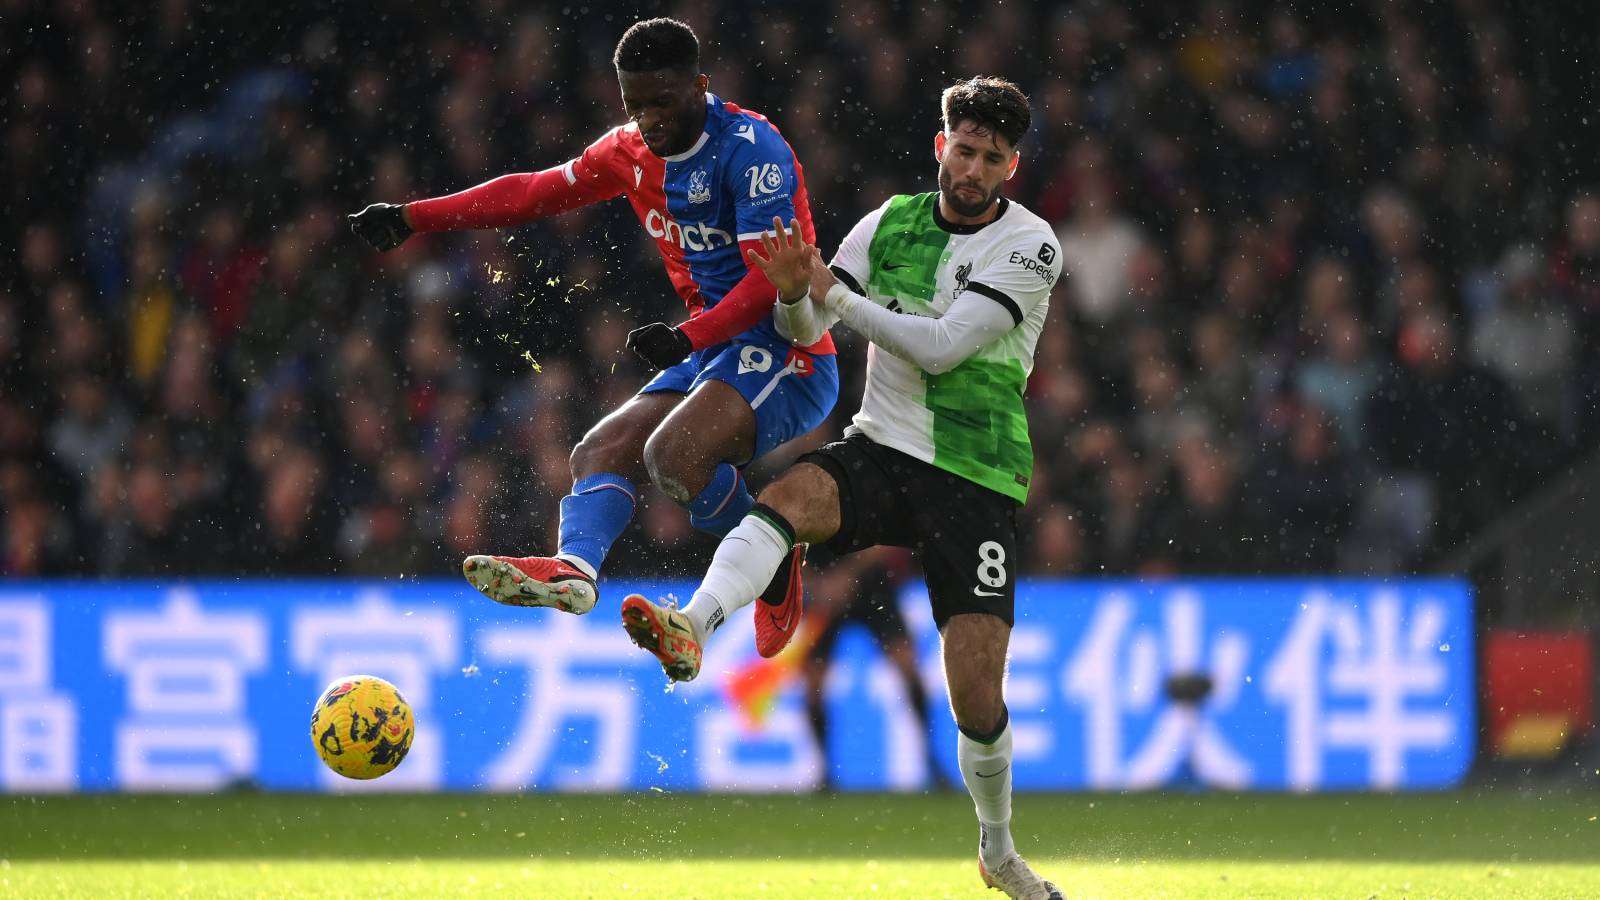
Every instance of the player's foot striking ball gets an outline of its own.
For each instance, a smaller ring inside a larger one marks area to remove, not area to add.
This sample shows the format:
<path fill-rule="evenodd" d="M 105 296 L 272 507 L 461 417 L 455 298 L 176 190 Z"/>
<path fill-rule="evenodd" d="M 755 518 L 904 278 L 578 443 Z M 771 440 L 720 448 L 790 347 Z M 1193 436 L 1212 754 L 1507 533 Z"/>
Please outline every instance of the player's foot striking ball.
<path fill-rule="evenodd" d="M 311 719 L 311 738 L 319 757 L 334 772 L 352 779 L 369 780 L 386 774 L 396 768 L 406 756 L 414 738 L 414 722 L 409 705 L 391 683 L 373 676 L 348 676 L 334 681 L 316 701 Z"/>

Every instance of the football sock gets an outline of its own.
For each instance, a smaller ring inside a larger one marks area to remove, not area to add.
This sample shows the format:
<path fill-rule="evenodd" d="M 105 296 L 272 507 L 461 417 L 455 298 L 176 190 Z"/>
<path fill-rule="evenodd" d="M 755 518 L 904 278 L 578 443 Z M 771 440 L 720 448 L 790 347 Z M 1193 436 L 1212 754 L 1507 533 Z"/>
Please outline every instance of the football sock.
<path fill-rule="evenodd" d="M 706 487 L 689 503 L 690 521 L 694 527 L 719 537 L 724 537 L 740 523 L 754 505 L 754 499 L 749 492 L 738 469 L 725 461 L 718 465 Z"/>
<path fill-rule="evenodd" d="M 958 760 L 963 780 L 974 801 L 980 828 L 980 859 L 986 867 L 996 866 L 1015 850 L 1010 831 L 1012 783 L 1012 737 L 1008 714 L 1003 710 L 999 728 L 988 734 L 977 734 L 964 727 L 958 728 Z"/>
<path fill-rule="evenodd" d="M 608 473 L 601 473 L 584 477 L 575 483 L 570 494 L 560 502 L 559 556 L 595 578 L 609 549 L 628 524 L 634 512 L 637 493 L 635 486 L 625 477 Z"/>
<path fill-rule="evenodd" d="M 767 585 L 794 545 L 794 531 L 782 516 L 764 505 L 758 504 L 719 544 L 707 574 L 684 610 L 703 645 L 728 616 L 752 602 Z"/>

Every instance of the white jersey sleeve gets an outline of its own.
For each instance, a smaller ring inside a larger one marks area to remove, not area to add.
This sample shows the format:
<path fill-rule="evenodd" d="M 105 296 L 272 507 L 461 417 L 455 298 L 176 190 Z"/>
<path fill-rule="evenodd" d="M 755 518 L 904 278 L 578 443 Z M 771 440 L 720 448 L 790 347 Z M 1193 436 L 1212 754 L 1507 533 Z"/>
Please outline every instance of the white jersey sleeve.
<path fill-rule="evenodd" d="M 839 247 L 829 267 L 839 281 L 854 293 L 863 294 L 870 274 L 869 250 L 873 235 L 887 202 L 856 223 Z M 803 299 L 791 304 L 782 302 L 781 296 L 774 308 L 774 321 L 779 334 L 797 345 L 806 346 L 816 341 L 839 320 L 838 315 L 822 306 L 823 297 Z"/>
<path fill-rule="evenodd" d="M 1063 262 L 1054 234 L 1042 228 L 1021 228 L 1010 233 L 994 249 L 982 266 L 970 276 L 962 296 L 974 293 L 987 297 L 1006 309 L 1015 325 L 1021 325 L 1036 308 L 1047 301 L 1061 273 Z"/>
<path fill-rule="evenodd" d="M 987 299 L 969 291 L 954 301 L 950 308 L 937 318 L 902 315 L 880 306 L 853 292 L 841 282 L 829 291 L 825 306 L 840 320 L 875 344 L 931 374 L 942 374 L 954 368 L 984 346 L 1016 325 L 1009 312 Z"/>
<path fill-rule="evenodd" d="M 838 279 L 855 294 L 865 295 L 871 272 L 870 248 L 875 233 L 889 203 L 886 202 L 856 223 L 841 243 L 829 267 Z M 815 298 L 820 301 L 825 298 Z"/>
<path fill-rule="evenodd" d="M 774 306 L 773 312 L 774 324 L 779 335 L 797 346 L 806 347 L 818 341 L 837 321 L 837 317 L 806 296 L 792 303 L 784 302 L 780 295 Z"/>

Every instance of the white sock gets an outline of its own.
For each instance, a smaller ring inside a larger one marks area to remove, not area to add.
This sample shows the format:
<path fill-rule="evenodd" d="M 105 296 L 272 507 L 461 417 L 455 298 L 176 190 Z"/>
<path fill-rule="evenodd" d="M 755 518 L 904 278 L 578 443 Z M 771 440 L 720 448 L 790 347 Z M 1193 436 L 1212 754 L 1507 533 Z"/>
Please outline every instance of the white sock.
<path fill-rule="evenodd" d="M 768 585 L 792 547 L 784 533 L 757 514 L 749 514 L 721 540 L 706 576 L 683 611 L 693 624 L 702 646 L 727 617 L 754 601 Z"/>
<path fill-rule="evenodd" d="M 958 731 L 958 762 L 965 785 L 974 800 L 980 827 L 980 858 L 986 867 L 996 866 L 1015 849 L 1010 831 L 1012 786 L 1012 732 L 1008 721 L 999 737 L 990 744 L 983 744 Z"/>
<path fill-rule="evenodd" d="M 555 558 L 564 561 L 568 563 L 589 577 L 591 581 L 598 581 L 598 575 L 597 570 L 589 563 L 585 560 L 574 555 L 558 553 Z"/>

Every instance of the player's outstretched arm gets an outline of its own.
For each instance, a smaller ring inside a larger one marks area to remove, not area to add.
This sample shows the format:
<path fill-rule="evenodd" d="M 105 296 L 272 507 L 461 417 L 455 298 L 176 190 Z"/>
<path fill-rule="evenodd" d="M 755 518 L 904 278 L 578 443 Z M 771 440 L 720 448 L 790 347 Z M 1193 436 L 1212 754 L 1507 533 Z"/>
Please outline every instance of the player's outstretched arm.
<path fill-rule="evenodd" d="M 508 174 L 460 192 L 441 197 L 417 201 L 404 205 L 406 218 L 416 231 L 428 232 L 508 227 L 555 215 L 617 196 L 603 182 L 576 178 L 572 171 L 574 162 L 537 172 Z"/>
<path fill-rule="evenodd" d="M 880 306 L 857 294 L 825 268 L 816 249 L 797 234 L 791 236 L 779 221 L 775 221 L 775 235 L 761 237 L 762 251 L 750 254 L 752 263 L 765 273 L 778 290 L 780 306 L 805 302 L 806 296 L 820 297 L 828 311 L 878 345 L 935 375 L 954 368 L 982 346 L 1018 323 L 1004 307 L 979 294 L 963 295 L 938 319 L 901 315 Z"/>
<path fill-rule="evenodd" d="M 507 227 L 550 216 L 616 197 L 624 188 L 615 174 L 614 155 L 618 139 L 615 129 L 586 148 L 583 154 L 559 167 L 528 173 L 509 174 L 449 195 L 401 204 L 374 204 L 349 218 L 353 232 L 378 250 L 389 250 L 401 243 L 414 232 L 430 232 Z"/>
<path fill-rule="evenodd" d="M 961 294 L 940 318 L 900 314 L 856 294 L 842 283 L 835 283 L 824 299 L 824 306 L 845 324 L 885 350 L 935 375 L 950 371 L 975 353 L 978 349 L 1020 323 L 1005 307 L 982 295 L 971 291 Z"/>

